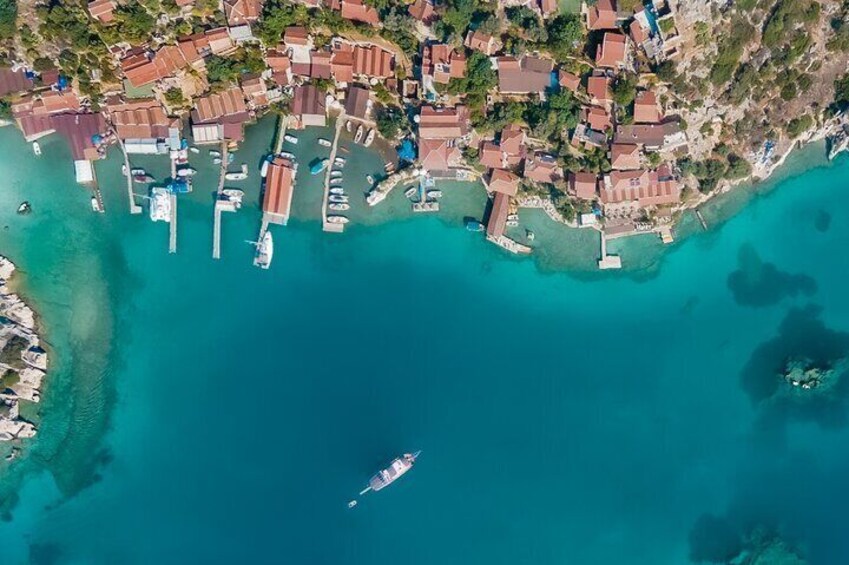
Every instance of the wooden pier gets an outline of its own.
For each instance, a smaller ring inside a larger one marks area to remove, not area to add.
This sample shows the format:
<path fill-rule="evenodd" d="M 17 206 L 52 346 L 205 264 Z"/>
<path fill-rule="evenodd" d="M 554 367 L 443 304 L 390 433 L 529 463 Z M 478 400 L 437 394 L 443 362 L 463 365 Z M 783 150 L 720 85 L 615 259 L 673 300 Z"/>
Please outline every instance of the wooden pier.
<path fill-rule="evenodd" d="M 130 212 L 132 214 L 138 214 L 142 213 L 142 207 L 135 202 L 135 195 L 133 189 L 133 182 L 131 172 L 131 168 L 127 151 L 123 142 L 118 136 L 116 131 L 115 136 L 123 154 L 124 160 L 124 165 L 126 172 L 126 176 L 127 188 Z"/>
<path fill-rule="evenodd" d="M 708 226 L 701 212 L 697 207 L 695 211 L 696 216 L 700 223 L 703 229 L 706 231 L 708 230 Z"/>
<path fill-rule="evenodd" d="M 279 120 L 278 127 L 278 131 L 276 140 L 275 144 L 274 155 L 278 155 L 282 151 L 282 147 L 284 142 L 284 137 L 286 134 L 287 128 L 289 124 L 289 116 L 281 116 Z"/>
<path fill-rule="evenodd" d="M 221 218 L 222 211 L 228 211 L 235 212 L 235 207 L 229 202 L 223 201 L 222 198 L 229 157 L 229 149 L 226 142 L 222 142 L 221 147 L 221 164 L 214 208 L 213 247 L 212 255 L 213 259 L 220 259 Z"/>
<path fill-rule="evenodd" d="M 169 253 L 174 254 L 177 250 L 177 195 L 172 191 L 169 196 L 171 204 L 171 219 L 169 225 L 170 229 L 169 236 Z"/>
<path fill-rule="evenodd" d="M 340 233 L 344 231 L 344 224 L 331 223 L 327 221 L 327 216 L 329 192 L 331 176 L 331 172 L 334 166 L 334 162 L 337 154 L 338 144 L 341 132 L 346 120 L 346 115 L 343 110 L 336 120 L 336 128 L 327 167 L 325 173 L 324 187 L 322 205 L 322 219 L 323 231 L 327 232 Z"/>

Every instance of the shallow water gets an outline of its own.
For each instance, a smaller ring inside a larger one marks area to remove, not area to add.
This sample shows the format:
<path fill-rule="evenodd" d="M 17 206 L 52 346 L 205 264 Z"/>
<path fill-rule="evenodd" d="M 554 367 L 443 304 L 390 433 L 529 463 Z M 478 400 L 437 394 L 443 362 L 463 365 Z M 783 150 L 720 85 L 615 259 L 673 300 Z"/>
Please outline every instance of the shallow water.
<path fill-rule="evenodd" d="M 402 557 L 407 563 L 599 563 L 668 564 L 688 562 L 706 513 L 721 517 L 737 532 L 761 523 L 773 527 L 817 564 L 849 560 L 839 504 L 849 497 L 844 394 L 814 401 L 792 397 L 772 380 L 787 348 L 804 354 L 849 330 L 845 245 L 849 238 L 849 209 L 840 179 L 849 179 L 849 160 L 793 178 L 712 231 L 678 242 L 644 279 L 615 275 L 585 280 L 506 255 L 462 227 L 461 215 L 480 213 L 485 195 L 469 185 L 450 186 L 458 211 L 443 217 L 413 217 L 401 194 L 363 215 L 343 236 L 321 233 L 315 204 L 320 180 L 299 176 L 293 222 L 275 230 L 275 262 L 267 273 L 251 267 L 251 246 L 259 224 L 257 176 L 243 183 L 249 198 L 241 212 L 224 216 L 222 261 L 210 259 L 214 169 L 205 155 L 196 156 L 197 189 L 179 202 L 179 254 L 167 255 L 167 226 L 129 215 L 116 157 L 97 165 L 108 214 L 93 215 L 85 192 L 74 185 L 66 150 L 59 139 L 45 142 L 41 161 L 7 128 L 0 173 L 9 187 L 0 194 L 1 249 L 24 270 L 23 289 L 41 314 L 54 352 L 41 429 L 31 457 L 10 469 L 0 485 L 6 503 L 24 475 L 24 486 L 11 521 L 0 524 L 5 563 L 384 563 Z M 374 471 L 401 452 L 423 449 L 417 468 L 389 489 L 365 496 L 353 511 L 345 507 Z M 563 231 L 564 246 L 544 253 L 590 262 L 597 242 L 580 240 L 585 232 Z M 236 160 L 255 164 L 271 142 L 273 123 L 260 122 Z M 382 162 L 366 151 L 349 165 L 352 193 L 366 173 L 380 170 Z M 34 214 L 19 218 L 13 211 L 23 198 L 32 201 Z M 381 222 L 390 207 L 406 214 L 404 222 Z M 327 136 L 317 131 L 300 134 L 299 151 L 309 152 L 309 136 Z M 787 336 L 788 325 L 802 324 L 811 331 Z M 161 176 L 166 163 L 139 162 Z M 540 217 L 539 236 L 557 237 Z"/>

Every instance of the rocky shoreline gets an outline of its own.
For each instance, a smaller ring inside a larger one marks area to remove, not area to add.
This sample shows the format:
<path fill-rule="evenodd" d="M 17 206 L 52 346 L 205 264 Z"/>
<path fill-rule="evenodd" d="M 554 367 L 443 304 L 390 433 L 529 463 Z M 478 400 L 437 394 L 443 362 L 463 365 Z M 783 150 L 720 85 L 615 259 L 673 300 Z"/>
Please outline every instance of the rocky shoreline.
<path fill-rule="evenodd" d="M 31 308 L 16 294 L 9 288 L 9 282 L 15 271 L 15 264 L 0 255 L 0 442 L 15 441 L 34 437 L 37 431 L 36 425 L 21 415 L 21 407 L 26 403 L 39 403 L 42 382 L 46 373 L 48 361 L 46 352 L 40 345 L 40 339 L 36 331 L 35 315 Z M 14 449 L 9 457 L 13 457 L 16 452 Z"/>

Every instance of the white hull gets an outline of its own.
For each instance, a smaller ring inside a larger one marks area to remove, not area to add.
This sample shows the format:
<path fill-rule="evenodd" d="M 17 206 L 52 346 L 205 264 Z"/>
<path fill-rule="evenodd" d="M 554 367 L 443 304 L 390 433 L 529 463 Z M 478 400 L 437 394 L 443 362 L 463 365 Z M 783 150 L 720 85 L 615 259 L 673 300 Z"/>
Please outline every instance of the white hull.
<path fill-rule="evenodd" d="M 254 265 L 267 270 L 270 266 L 273 256 L 274 248 L 272 234 L 268 231 L 266 231 L 258 245 L 256 255 L 254 261 Z"/>

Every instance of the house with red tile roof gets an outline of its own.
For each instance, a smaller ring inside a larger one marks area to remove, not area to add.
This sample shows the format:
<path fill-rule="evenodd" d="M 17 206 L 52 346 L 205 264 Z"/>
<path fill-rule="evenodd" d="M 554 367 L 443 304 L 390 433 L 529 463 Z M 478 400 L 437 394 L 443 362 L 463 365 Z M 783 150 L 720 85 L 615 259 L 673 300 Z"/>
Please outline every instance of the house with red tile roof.
<path fill-rule="evenodd" d="M 638 123 L 655 124 L 660 123 L 662 117 L 656 96 L 653 91 L 642 91 L 637 94 L 634 103 L 634 122 Z"/>
<path fill-rule="evenodd" d="M 93 0 L 88 3 L 88 11 L 92 18 L 98 19 L 101 23 L 110 23 L 115 20 L 114 10 L 116 9 L 117 5 L 114 0 Z"/>
<path fill-rule="evenodd" d="M 254 109 L 269 105 L 268 94 L 268 90 L 265 82 L 260 75 L 256 74 L 242 76 L 240 80 L 243 93 L 251 106 Z"/>
<path fill-rule="evenodd" d="M 262 205 L 263 215 L 263 221 L 280 225 L 286 225 L 290 216 L 291 206 L 295 184 L 296 166 L 287 158 L 277 157 L 269 163 L 264 184 Z"/>
<path fill-rule="evenodd" d="M 332 54 L 330 63 L 331 67 L 331 72 L 334 80 L 338 85 L 343 86 L 354 81 L 354 76 L 353 68 L 354 62 L 354 46 L 348 42 L 335 39 L 332 43 Z"/>
<path fill-rule="evenodd" d="M 493 203 L 487 223 L 486 233 L 488 238 L 495 239 L 500 239 L 504 234 L 506 226 L 506 221 L 509 214 L 510 195 L 503 192 L 494 192 Z"/>
<path fill-rule="evenodd" d="M 469 132 L 469 112 L 467 107 L 463 105 L 449 108 L 439 108 L 429 105 L 421 106 L 418 128 L 419 137 L 427 139 L 449 139 L 456 140 L 466 137 Z"/>
<path fill-rule="evenodd" d="M 209 47 L 212 53 L 218 55 L 223 55 L 235 51 L 237 47 L 226 27 L 221 27 L 204 32 L 209 43 Z"/>
<path fill-rule="evenodd" d="M 371 93 L 368 89 L 357 86 L 351 86 L 348 90 L 345 102 L 346 116 L 369 122 L 372 121 L 372 112 L 373 104 L 370 97 Z"/>
<path fill-rule="evenodd" d="M 224 140 L 239 142 L 243 140 L 244 134 L 244 124 L 251 118 L 241 88 L 234 87 L 225 91 L 208 95 L 197 100 L 191 115 L 193 137 L 196 143 L 218 143 Z"/>
<path fill-rule="evenodd" d="M 365 76 L 369 78 L 387 78 L 394 75 L 394 58 L 392 53 L 375 45 L 355 45 L 353 52 L 353 74 L 356 76 Z"/>
<path fill-rule="evenodd" d="M 638 169 L 642 166 L 639 146 L 632 144 L 627 144 L 615 143 L 611 145 L 610 157 L 612 168 L 618 170 L 627 170 Z"/>
<path fill-rule="evenodd" d="M 576 197 L 583 200 L 592 200 L 597 197 L 598 177 L 597 173 L 585 172 L 574 172 L 569 174 L 568 180 L 569 184 L 569 191 Z"/>
<path fill-rule="evenodd" d="M 555 183 L 563 178 L 563 172 L 554 156 L 541 152 L 537 152 L 525 160 L 523 174 L 524 178 L 539 183 Z"/>
<path fill-rule="evenodd" d="M 266 53 L 266 63 L 271 70 L 274 82 L 280 86 L 288 86 L 292 81 L 293 75 L 290 60 L 284 49 L 280 47 L 274 49 L 269 49 Z"/>
<path fill-rule="evenodd" d="M 263 4 L 262 0 L 223 0 L 224 11 L 228 26 L 232 27 L 251 24 L 259 20 L 262 12 Z"/>
<path fill-rule="evenodd" d="M 180 118 L 172 118 L 167 116 L 161 104 L 156 99 L 142 99 L 129 102 L 118 100 L 107 101 L 106 112 L 109 116 L 119 139 L 125 140 L 130 139 L 165 139 L 169 136 L 168 128 L 180 128 Z"/>
<path fill-rule="evenodd" d="M 493 169 L 488 176 L 487 181 L 487 188 L 490 192 L 506 194 L 510 196 L 515 196 L 518 192 L 520 182 L 520 178 L 512 172 L 501 169 Z"/>
<path fill-rule="evenodd" d="M 674 205 L 680 201 L 681 189 L 680 184 L 665 164 L 655 170 L 613 171 L 604 177 L 604 181 L 600 188 L 600 200 L 606 207 L 619 207 L 642 208 L 653 206 Z"/>
<path fill-rule="evenodd" d="M 500 41 L 494 36 L 477 31 L 469 31 L 465 38 L 464 45 L 469 49 L 482 52 L 488 56 L 494 55 L 502 46 Z"/>
<path fill-rule="evenodd" d="M 588 123 L 591 129 L 601 132 L 605 132 L 613 127 L 613 116 L 605 107 L 591 106 L 582 108 L 583 120 Z"/>
<path fill-rule="evenodd" d="M 499 142 L 487 141 L 482 142 L 479 153 L 479 163 L 488 168 L 508 169 L 518 166 L 524 158 L 526 153 L 525 140 L 525 133 L 517 124 L 510 124 L 502 130 Z"/>
<path fill-rule="evenodd" d="M 309 77 L 315 79 L 331 79 L 332 75 L 331 68 L 331 52 L 322 50 L 320 51 L 311 51 L 310 72 Z"/>
<path fill-rule="evenodd" d="M 465 54 L 457 50 L 452 45 L 437 43 L 423 45 L 422 54 L 422 79 L 424 88 L 428 89 L 428 81 L 440 84 L 448 84 L 452 78 L 464 78 L 466 66 L 466 58 Z"/>
<path fill-rule="evenodd" d="M 605 76 L 592 76 L 588 78 L 587 92 L 592 104 L 602 106 L 606 106 L 612 104 L 613 100 L 611 88 L 611 79 Z"/>
<path fill-rule="evenodd" d="M 330 3 L 331 9 L 340 9 L 342 18 L 376 26 L 380 23 L 379 15 L 376 9 L 364 3 L 364 0 L 338 0 Z M 338 4 L 339 8 L 333 6 Z"/>
<path fill-rule="evenodd" d="M 497 62 L 498 79 L 499 91 L 503 94 L 543 94 L 552 84 L 552 78 L 553 60 L 529 56 L 525 56 L 520 60 L 513 57 L 498 57 Z"/>
<path fill-rule="evenodd" d="M 0 96 L 6 96 L 31 90 L 34 86 L 33 80 L 29 78 L 23 70 L 13 70 L 7 67 L 0 67 Z"/>
<path fill-rule="evenodd" d="M 309 84 L 295 87 L 292 102 L 292 115 L 297 119 L 296 128 L 303 128 L 309 126 L 315 126 L 324 127 L 326 124 L 326 111 L 325 92 L 321 91 L 316 86 Z"/>
<path fill-rule="evenodd" d="M 606 32 L 600 45 L 598 46 L 596 54 L 596 65 L 602 67 L 607 67 L 617 69 L 624 67 L 627 61 L 628 40 L 626 36 L 619 33 Z"/>
<path fill-rule="evenodd" d="M 436 15 L 433 0 L 416 0 L 408 7 L 408 12 L 410 16 L 426 25 L 430 25 L 436 18 Z"/>
<path fill-rule="evenodd" d="M 595 4 L 590 6 L 585 3 L 582 7 L 586 22 L 586 27 L 591 31 L 613 29 L 617 28 L 618 15 L 616 7 L 615 0 L 598 0 Z"/>
<path fill-rule="evenodd" d="M 419 161 L 423 169 L 429 172 L 443 172 L 459 166 L 463 155 L 453 139 L 419 138 Z"/>
<path fill-rule="evenodd" d="M 641 45 L 649 39 L 649 34 L 647 29 L 643 27 L 640 21 L 636 19 L 629 24 L 629 34 L 633 42 L 637 45 Z"/>
<path fill-rule="evenodd" d="M 562 70 L 558 70 L 558 80 L 559 86 L 574 93 L 577 93 L 581 85 L 581 81 L 580 77 L 572 73 Z"/>
<path fill-rule="evenodd" d="M 679 121 L 667 121 L 661 124 L 637 124 L 617 126 L 614 138 L 614 143 L 629 143 L 638 145 L 649 151 L 658 151 L 663 150 L 670 151 L 684 146 L 687 142 L 686 133 L 682 130 Z"/>

